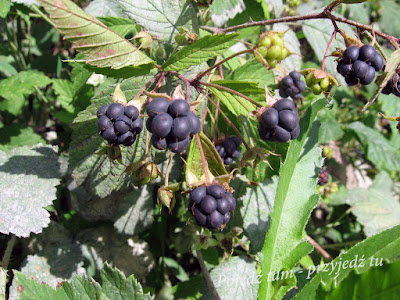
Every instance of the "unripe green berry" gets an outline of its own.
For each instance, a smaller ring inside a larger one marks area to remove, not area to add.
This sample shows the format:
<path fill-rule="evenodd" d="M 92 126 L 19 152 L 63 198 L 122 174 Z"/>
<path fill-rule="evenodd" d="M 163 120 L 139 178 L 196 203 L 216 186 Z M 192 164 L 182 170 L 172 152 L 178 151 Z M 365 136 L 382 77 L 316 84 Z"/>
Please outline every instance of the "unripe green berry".
<path fill-rule="evenodd" d="M 268 48 L 271 44 L 271 40 L 270 38 L 266 36 L 266 38 L 265 36 L 262 40 L 261 38 L 260 45 Z"/>
<path fill-rule="evenodd" d="M 306 75 L 306 82 L 307 86 L 311 88 L 314 83 L 314 79 L 315 79 L 314 75 L 312 72 Z"/>
<path fill-rule="evenodd" d="M 283 48 L 281 54 L 281 60 L 285 59 L 289 54 L 289 50 L 287 48 Z"/>
<path fill-rule="evenodd" d="M 278 61 L 275 59 L 268 59 L 267 61 L 268 65 L 274 68 L 275 67 L 278 65 Z"/>
<path fill-rule="evenodd" d="M 326 90 L 329 86 L 330 85 L 330 81 L 328 77 L 323 78 L 321 79 L 319 84 L 322 90 Z"/>
<path fill-rule="evenodd" d="M 263 46 L 262 46 L 257 49 L 260 54 L 265 58 L 267 57 L 268 51 L 267 47 Z"/>
<path fill-rule="evenodd" d="M 282 48 L 279 46 L 271 46 L 268 50 L 267 57 L 265 58 L 270 59 L 276 59 L 281 57 Z"/>
<path fill-rule="evenodd" d="M 317 95 L 321 94 L 322 90 L 320 85 L 317 83 L 316 83 L 312 85 L 311 88 L 312 92 L 316 95 Z"/>
<path fill-rule="evenodd" d="M 271 41 L 272 46 L 273 45 L 280 46 L 282 48 L 284 48 L 284 40 L 280 37 L 278 36 L 280 35 L 274 35 L 270 37 Z"/>

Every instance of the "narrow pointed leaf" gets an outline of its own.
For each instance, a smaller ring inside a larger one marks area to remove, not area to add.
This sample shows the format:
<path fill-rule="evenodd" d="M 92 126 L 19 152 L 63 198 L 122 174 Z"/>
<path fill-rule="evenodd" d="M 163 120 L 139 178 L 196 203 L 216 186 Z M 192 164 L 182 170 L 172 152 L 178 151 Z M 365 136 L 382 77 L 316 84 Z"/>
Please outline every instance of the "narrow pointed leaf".
<path fill-rule="evenodd" d="M 129 66 L 137 66 L 154 62 L 131 43 L 106 26 L 96 18 L 88 14 L 70 0 L 41 0 L 40 2 L 49 14 L 50 18 L 54 23 L 57 29 L 69 40 L 74 43 L 74 48 L 86 55 L 86 63 L 99 67 L 110 67 L 114 69 L 118 69 Z"/>
<path fill-rule="evenodd" d="M 317 183 L 318 172 L 322 164 L 321 149 L 317 146 L 319 124 L 314 121 L 319 110 L 323 108 L 326 104 L 326 99 L 320 99 L 310 106 L 300 123 L 301 132 L 298 139 L 292 141 L 289 147 L 286 159 L 280 170 L 280 173 L 273 211 L 271 215 L 271 222 L 260 257 L 262 273 L 261 282 L 259 292 L 259 299 L 271 299 L 277 287 L 275 282 L 268 280 L 269 274 L 279 272 L 284 268 L 292 269 L 297 262 L 311 251 L 311 246 L 304 241 L 305 234 L 304 229 L 312 210 L 317 203 L 318 199 L 314 194 L 315 187 Z"/>

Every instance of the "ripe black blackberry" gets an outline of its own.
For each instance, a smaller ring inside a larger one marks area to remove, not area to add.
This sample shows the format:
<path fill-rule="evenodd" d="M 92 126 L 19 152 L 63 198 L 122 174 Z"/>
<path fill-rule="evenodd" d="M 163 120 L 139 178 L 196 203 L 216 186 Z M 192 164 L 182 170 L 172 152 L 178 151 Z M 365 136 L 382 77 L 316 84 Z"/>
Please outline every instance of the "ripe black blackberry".
<path fill-rule="evenodd" d="M 232 136 L 219 143 L 216 147 L 216 149 L 222 160 L 225 165 L 228 165 L 232 164 L 234 160 L 240 157 L 241 153 L 241 151 L 237 148 L 240 146 L 241 142 L 240 138 L 236 136 Z"/>
<path fill-rule="evenodd" d="M 142 131 L 143 127 L 143 122 L 139 115 L 138 109 L 132 105 L 125 106 L 119 103 L 114 103 L 101 106 L 97 112 L 99 133 L 109 144 L 114 146 L 119 145 L 130 146 L 136 141 L 136 135 Z"/>
<path fill-rule="evenodd" d="M 373 46 L 367 44 L 359 48 L 358 46 L 351 46 L 347 48 L 344 52 L 342 57 L 339 61 L 337 66 L 337 70 L 341 75 L 345 77 L 345 81 L 350 87 L 359 83 L 363 85 L 368 85 L 374 80 L 376 72 L 383 70 L 385 65 L 383 57 L 378 53 Z"/>
<path fill-rule="evenodd" d="M 287 142 L 291 139 L 296 139 L 300 133 L 300 129 L 298 116 L 295 103 L 288 99 L 280 99 L 271 107 L 265 110 L 265 112 L 261 115 L 260 119 L 259 132 L 261 139 L 269 141 Z"/>
<path fill-rule="evenodd" d="M 149 117 L 146 123 L 146 127 L 152 134 L 151 142 L 154 147 L 160 150 L 168 149 L 175 153 L 181 153 L 186 149 L 190 142 L 191 135 L 198 133 L 202 127 L 199 118 L 194 113 L 190 111 L 190 106 L 185 100 L 179 99 L 171 102 L 165 98 L 154 98 L 147 106 L 147 113 Z"/>
<path fill-rule="evenodd" d="M 281 97 L 285 98 L 290 97 L 295 100 L 302 98 L 302 94 L 305 90 L 306 86 L 305 82 L 301 80 L 301 75 L 298 71 L 293 71 L 289 73 L 289 76 L 285 76 L 281 81 L 280 84 L 279 93 Z"/>
<path fill-rule="evenodd" d="M 204 187 L 206 186 L 201 186 L 191 191 L 189 200 L 188 211 L 194 216 L 196 223 L 200 226 L 210 229 L 216 229 L 221 227 L 222 225 L 227 224 L 231 217 L 231 212 L 232 214 L 236 207 L 236 201 L 231 192 L 226 191 L 222 186 L 215 184 Z"/>

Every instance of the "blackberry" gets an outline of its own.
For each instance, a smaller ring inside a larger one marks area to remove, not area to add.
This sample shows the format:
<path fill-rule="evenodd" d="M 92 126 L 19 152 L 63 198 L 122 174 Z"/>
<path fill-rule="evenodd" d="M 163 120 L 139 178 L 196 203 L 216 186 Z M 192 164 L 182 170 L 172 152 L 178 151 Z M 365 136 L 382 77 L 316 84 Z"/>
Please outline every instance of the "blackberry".
<path fill-rule="evenodd" d="M 285 98 L 290 97 L 295 100 L 302 98 L 302 94 L 305 90 L 306 86 L 305 82 L 301 80 L 301 75 L 298 71 L 293 71 L 289 73 L 289 76 L 285 76 L 281 81 L 280 84 L 279 93 L 281 97 Z"/>
<path fill-rule="evenodd" d="M 318 184 L 320 185 L 324 185 L 328 183 L 329 179 L 329 177 L 328 172 L 326 168 L 322 168 L 320 171 L 318 180 Z"/>
<path fill-rule="evenodd" d="M 240 157 L 241 153 L 241 151 L 237 148 L 240 146 L 241 142 L 240 138 L 236 136 L 232 136 L 220 142 L 216 145 L 216 149 L 224 164 L 228 165 L 232 164 L 234 160 Z"/>
<path fill-rule="evenodd" d="M 337 70 L 345 79 L 346 83 L 350 86 L 357 85 L 355 84 L 367 85 L 373 82 L 376 72 L 380 71 L 384 69 L 384 60 L 382 56 L 377 52 L 373 46 L 369 45 L 363 45 L 362 47 L 352 46 L 348 47 L 344 52 L 341 59 L 338 62 Z"/>
<path fill-rule="evenodd" d="M 119 103 L 114 103 L 101 106 L 97 111 L 99 134 L 113 146 L 121 145 L 128 146 L 132 145 L 136 139 L 136 135 L 142 131 L 143 127 L 143 121 L 139 116 L 139 112 L 136 107 L 131 105 L 125 106 Z"/>
<path fill-rule="evenodd" d="M 290 140 L 298 137 L 300 133 L 299 120 L 297 112 L 295 103 L 288 99 L 281 99 L 275 103 L 273 107 L 268 108 L 260 117 L 259 134 L 261 139 L 268 141 L 286 142 Z"/>
<path fill-rule="evenodd" d="M 399 78 L 398 74 L 395 74 L 394 78 L 391 79 L 384 88 L 383 87 L 382 93 L 388 95 L 392 93 L 393 94 L 398 97 L 400 97 L 400 76 Z"/>
<path fill-rule="evenodd" d="M 195 220 L 198 225 L 210 229 L 217 229 L 229 222 L 232 213 L 236 207 L 236 201 L 231 193 L 225 190 L 221 185 L 214 184 L 207 187 L 201 186 L 191 191 L 189 200 L 188 209 L 191 215 L 193 215 Z"/>
<path fill-rule="evenodd" d="M 149 132 L 153 133 L 151 140 L 152 145 L 156 148 L 160 150 L 168 149 L 175 153 L 181 153 L 187 148 L 190 143 L 191 135 L 198 133 L 201 128 L 201 123 L 198 117 L 194 113 L 190 111 L 190 105 L 184 100 L 179 99 L 171 102 L 165 98 L 154 98 L 147 106 L 147 113 L 149 117 L 146 122 L 146 126 Z"/>

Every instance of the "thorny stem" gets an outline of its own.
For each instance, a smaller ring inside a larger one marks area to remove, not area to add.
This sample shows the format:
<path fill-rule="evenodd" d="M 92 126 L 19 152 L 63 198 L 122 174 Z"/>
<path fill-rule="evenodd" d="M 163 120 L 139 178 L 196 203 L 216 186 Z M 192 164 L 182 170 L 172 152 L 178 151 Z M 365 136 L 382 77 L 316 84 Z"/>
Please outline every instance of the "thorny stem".
<path fill-rule="evenodd" d="M 208 165 L 206 161 L 203 149 L 201 143 L 200 138 L 198 133 L 194 136 L 196 136 L 196 140 L 198 145 L 201 157 L 204 170 L 206 179 L 207 184 L 208 183 L 210 183 L 210 179 L 209 177 L 207 165 L 208 167 Z"/>
<path fill-rule="evenodd" d="M 12 234 L 10 239 L 7 244 L 7 247 L 0 265 L 0 299 L 5 299 L 6 290 L 7 276 L 7 270 L 9 262 L 16 240 L 16 236 Z"/>
<path fill-rule="evenodd" d="M 392 43 L 400 44 L 400 38 L 395 37 L 374 29 L 370 26 L 351 20 L 333 15 L 329 10 L 319 13 L 315 13 L 307 15 L 297 16 L 288 16 L 280 18 L 266 20 L 260 21 L 253 21 L 238 25 L 229 27 L 222 29 L 214 27 L 206 26 L 202 26 L 201 28 L 208 31 L 216 33 L 223 33 L 232 32 L 240 29 L 258 26 L 273 25 L 271 24 L 281 23 L 301 21 L 313 19 L 330 19 L 339 22 L 344 23 L 372 32 L 381 37 L 388 40 Z"/>
<path fill-rule="evenodd" d="M 262 105 L 257 102 L 249 97 L 241 93 L 231 89 L 224 86 L 218 85 L 216 84 L 199 81 L 198 82 L 202 85 L 212 87 L 225 91 L 238 96 L 245 99 L 253 104 L 258 107 L 262 107 Z"/>
<path fill-rule="evenodd" d="M 324 250 L 316 241 L 309 236 L 307 234 L 306 238 L 309 243 L 314 246 L 317 251 L 325 258 L 330 261 L 332 260 L 332 258 L 329 253 Z"/>
<path fill-rule="evenodd" d="M 219 110 L 221 114 L 225 119 L 228 122 L 229 126 L 233 126 L 232 127 L 242 141 L 248 151 L 250 149 L 249 145 L 248 145 L 244 139 L 244 138 L 240 132 L 237 128 L 230 120 L 221 109 L 214 101 L 210 99 L 210 96 L 208 100 Z"/>
<path fill-rule="evenodd" d="M 221 299 L 216 289 L 212 280 L 209 272 L 208 271 L 203 258 L 200 250 L 196 250 L 197 257 L 200 265 L 201 267 L 202 272 L 204 276 L 208 286 L 215 300 L 219 300 Z"/>
<path fill-rule="evenodd" d="M 322 63 L 322 65 L 321 70 L 324 71 L 325 69 L 326 60 L 328 56 L 329 50 L 330 47 L 335 37 L 337 32 L 336 27 L 332 34 L 327 46 Z"/>
<path fill-rule="evenodd" d="M 224 63 L 228 61 L 233 58 L 242 54 L 248 53 L 253 51 L 253 49 L 248 49 L 235 53 L 232 55 L 216 63 L 212 66 L 206 70 L 202 72 L 196 76 L 195 80 L 199 80 L 203 77 L 208 73 L 210 72 L 215 68 L 220 66 Z"/>
<path fill-rule="evenodd" d="M 169 182 L 169 176 L 172 166 L 172 161 L 175 154 L 175 153 L 172 152 L 170 156 L 169 161 L 167 167 L 165 178 L 164 186 L 168 186 Z"/>

